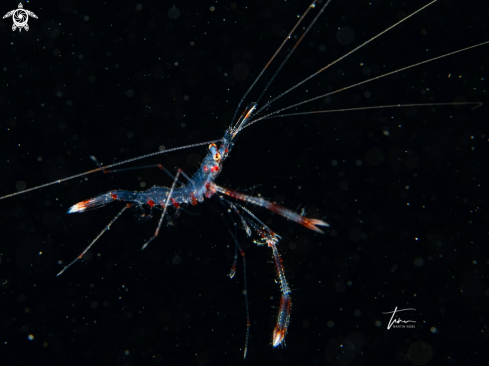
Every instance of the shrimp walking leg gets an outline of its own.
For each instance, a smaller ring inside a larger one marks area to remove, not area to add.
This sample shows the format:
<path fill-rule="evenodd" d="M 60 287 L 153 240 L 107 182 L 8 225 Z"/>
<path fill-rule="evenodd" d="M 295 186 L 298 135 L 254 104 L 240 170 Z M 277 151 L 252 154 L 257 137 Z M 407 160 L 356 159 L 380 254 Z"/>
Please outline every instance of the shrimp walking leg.
<path fill-rule="evenodd" d="M 245 297 L 245 303 L 247 324 L 245 341 L 244 352 L 244 358 L 246 358 L 248 346 L 250 330 L 251 322 L 250 323 L 249 307 L 247 287 L 247 281 L 246 258 L 245 253 L 241 246 L 239 245 L 237 237 L 237 227 L 236 223 L 233 219 L 229 211 L 227 211 L 233 223 L 234 229 L 234 233 L 230 228 L 222 213 L 221 212 L 221 216 L 225 224 L 235 243 L 235 251 L 233 263 L 229 274 L 228 275 L 232 280 L 236 272 L 237 263 L 238 259 L 238 249 L 243 261 L 243 269 L 244 285 L 243 294 Z M 236 210 L 235 206 L 230 202 L 223 197 L 219 195 L 220 203 L 225 207 L 224 203 L 232 206 L 233 210 Z M 241 216 L 238 211 L 238 216 Z M 212 209 L 216 210 L 215 208 Z"/>
<path fill-rule="evenodd" d="M 236 207 L 235 212 L 243 218 L 261 237 L 260 241 L 255 240 L 255 244 L 266 244 L 271 248 L 275 264 L 278 282 L 280 283 L 281 297 L 277 318 L 272 337 L 272 342 L 273 348 L 283 344 L 290 320 L 290 316 L 292 305 L 291 292 L 290 287 L 286 278 L 283 264 L 276 245 L 280 239 L 280 236 L 276 234 L 250 211 L 241 205 L 236 204 L 250 217 L 242 216 Z"/>
<path fill-rule="evenodd" d="M 281 258 L 274 240 L 268 242 L 268 246 L 272 249 L 274 261 L 275 263 L 277 276 L 280 284 L 281 294 L 282 292 L 277 318 L 276 325 L 273 332 L 272 341 L 273 348 L 281 345 L 284 340 L 290 320 L 290 316 L 292 304 L 291 296 L 290 295 L 291 291 L 285 275 L 285 273 Z"/>
<path fill-rule="evenodd" d="M 236 271 L 237 259 L 237 254 L 238 249 L 242 258 L 243 265 L 244 288 L 243 292 L 245 299 L 246 314 L 247 324 L 245 341 L 244 352 L 244 358 L 246 358 L 250 331 L 250 327 L 251 323 L 250 324 L 249 308 L 247 286 L 247 279 L 246 272 L 247 274 L 246 265 L 246 259 L 245 252 L 239 244 L 236 235 L 229 230 L 232 237 L 235 243 L 235 253 L 233 265 L 230 272 L 228 276 L 232 279 Z"/>
<path fill-rule="evenodd" d="M 143 250 L 158 236 L 162 223 L 167 212 L 168 204 L 172 198 L 173 190 L 174 192 L 175 185 L 181 172 L 180 168 L 176 174 L 170 191 L 167 197 L 164 207 L 163 212 L 160 219 L 156 230 L 154 235 L 142 246 L 141 250 Z"/>
<path fill-rule="evenodd" d="M 234 237 L 235 243 L 241 255 L 243 263 L 244 288 L 243 293 L 245 297 L 246 314 L 247 320 L 246 336 L 245 341 L 244 354 L 244 358 L 246 358 L 248 346 L 249 336 L 250 332 L 250 328 L 251 322 L 250 324 L 249 307 L 248 298 L 247 285 L 246 272 L 247 274 L 246 265 L 246 258 L 245 253 L 242 249 L 240 245 L 238 243 L 236 237 Z"/>
<path fill-rule="evenodd" d="M 234 198 L 262 207 L 266 208 L 271 211 L 281 215 L 304 226 L 309 229 L 313 230 L 320 233 L 325 233 L 317 226 L 322 226 L 329 227 L 329 224 L 321 220 L 317 219 L 311 219 L 300 215 L 296 213 L 291 210 L 276 204 L 270 202 L 260 197 L 256 197 L 244 194 L 227 188 L 221 187 L 215 184 L 212 184 L 211 187 L 216 192 L 227 195 Z"/>
<path fill-rule="evenodd" d="M 134 205 L 132 204 L 127 204 L 109 223 L 85 249 L 79 256 L 61 270 L 57 275 L 58 276 L 60 275 L 85 255 L 86 253 L 95 243 L 111 226 L 122 214 L 126 209 Z"/>

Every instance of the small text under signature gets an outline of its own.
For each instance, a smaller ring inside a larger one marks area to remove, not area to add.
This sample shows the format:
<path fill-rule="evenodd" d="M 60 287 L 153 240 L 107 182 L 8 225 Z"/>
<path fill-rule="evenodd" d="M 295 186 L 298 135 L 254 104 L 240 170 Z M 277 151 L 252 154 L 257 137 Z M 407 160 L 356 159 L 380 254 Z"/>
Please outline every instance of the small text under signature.
<path fill-rule="evenodd" d="M 410 320 L 403 320 L 398 317 L 397 319 L 394 318 L 396 314 L 396 312 L 407 311 L 414 311 L 417 309 L 411 308 L 401 309 L 397 309 L 397 305 L 394 310 L 395 311 L 388 312 L 384 312 L 381 314 L 392 314 L 392 315 L 387 326 L 388 331 L 394 324 L 394 328 L 412 328 L 416 327 L 414 325 L 410 325 L 406 326 L 404 324 L 412 323 L 416 323 L 416 321 Z"/>

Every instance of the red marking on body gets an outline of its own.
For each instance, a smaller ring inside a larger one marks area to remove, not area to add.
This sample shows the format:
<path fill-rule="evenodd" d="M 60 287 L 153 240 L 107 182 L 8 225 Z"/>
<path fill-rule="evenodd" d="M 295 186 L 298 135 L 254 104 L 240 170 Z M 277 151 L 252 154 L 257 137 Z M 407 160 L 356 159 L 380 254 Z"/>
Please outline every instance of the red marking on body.
<path fill-rule="evenodd" d="M 198 201 L 194 194 L 193 193 L 192 191 L 191 195 L 191 199 L 192 205 L 197 205 Z"/>
<path fill-rule="evenodd" d="M 203 168 L 204 173 L 205 172 L 208 172 L 208 167 L 205 165 Z"/>
<path fill-rule="evenodd" d="M 205 187 L 206 187 L 205 197 L 208 198 L 210 198 L 215 192 L 215 190 L 211 184 L 212 183 L 206 183 Z"/>
<path fill-rule="evenodd" d="M 170 198 L 170 200 L 174 207 L 179 208 L 180 206 L 180 204 L 172 198 Z"/>
<path fill-rule="evenodd" d="M 155 202 L 153 200 L 149 199 L 147 202 L 147 204 L 151 207 L 155 206 Z"/>
<path fill-rule="evenodd" d="M 211 172 L 213 172 L 213 173 L 220 170 L 218 166 L 214 166 L 211 168 Z"/>
<path fill-rule="evenodd" d="M 111 194 L 111 198 L 115 200 L 119 199 L 118 198 L 117 194 Z"/>

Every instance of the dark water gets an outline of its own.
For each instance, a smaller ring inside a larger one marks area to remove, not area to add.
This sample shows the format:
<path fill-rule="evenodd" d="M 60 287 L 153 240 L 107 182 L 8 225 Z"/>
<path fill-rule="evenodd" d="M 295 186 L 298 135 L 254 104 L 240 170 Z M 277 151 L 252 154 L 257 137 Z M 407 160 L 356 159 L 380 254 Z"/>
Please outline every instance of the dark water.
<path fill-rule="evenodd" d="M 269 248 L 256 246 L 240 230 L 239 239 L 247 254 L 251 328 L 248 361 L 254 363 L 359 365 L 376 363 L 433 364 L 473 361 L 487 340 L 487 229 L 487 133 L 488 105 L 471 112 L 469 107 L 422 107 L 349 112 L 276 119 L 254 125 L 242 134 L 217 183 L 224 186 L 243 189 L 259 185 L 250 192 L 330 222 L 331 228 L 321 236 L 259 208 L 248 207 L 284 239 L 279 245 L 293 293 L 293 309 L 286 348 L 273 350 L 270 342 L 279 295 Z M 144 2 L 91 3 L 63 1 L 40 5 L 32 2 L 24 5 L 40 18 L 29 18 L 30 31 L 11 32 L 12 18 L 1 20 L 1 70 L 0 195 L 11 193 L 25 184 L 29 187 L 95 168 L 91 154 L 105 164 L 172 147 L 220 138 L 230 122 L 238 101 L 308 5 L 307 1 L 200 2 Z M 2 362 L 11 365 L 36 361 L 64 364 L 234 364 L 241 364 L 245 327 L 242 262 L 234 281 L 227 277 L 234 256 L 233 242 L 219 214 L 225 210 L 215 201 L 188 209 L 193 215 L 183 213 L 142 253 L 139 247 L 153 234 L 157 219 L 139 224 L 131 212 L 123 215 L 84 258 L 59 278 L 56 273 L 79 254 L 122 207 L 116 204 L 80 215 L 64 215 L 70 205 L 112 189 L 143 190 L 155 185 L 170 185 L 172 180 L 156 168 L 108 175 L 98 174 L 0 201 L 0 342 Z M 272 105 L 270 111 L 433 57 L 487 40 L 488 5 L 453 1 L 438 2 Z M 402 72 L 301 107 L 300 111 L 363 107 L 390 104 L 487 100 L 487 46 Z M 333 1 L 271 86 L 263 101 L 280 93 L 427 3 L 419 1 L 392 4 L 386 1 L 348 3 Z M 148 160 L 138 164 L 162 163 L 172 171 L 179 167 L 191 175 L 207 151 L 204 146 Z M 395 317 L 416 322 L 415 329 L 387 328 L 391 310 L 414 308 Z M 244 104 L 254 102 L 273 73 L 267 71 Z M 2 5 L 4 14 L 15 5 Z"/>

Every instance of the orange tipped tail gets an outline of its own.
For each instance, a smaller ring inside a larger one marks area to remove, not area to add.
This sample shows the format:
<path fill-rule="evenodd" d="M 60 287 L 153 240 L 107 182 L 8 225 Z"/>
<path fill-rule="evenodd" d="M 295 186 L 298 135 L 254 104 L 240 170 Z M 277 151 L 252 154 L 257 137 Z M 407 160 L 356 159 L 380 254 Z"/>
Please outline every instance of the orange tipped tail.
<path fill-rule="evenodd" d="M 88 210 L 99 208 L 108 204 L 114 200 L 114 195 L 108 194 L 104 194 L 91 199 L 80 202 L 74 205 L 69 209 L 67 213 L 79 213 L 84 212 Z"/>

